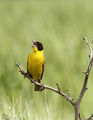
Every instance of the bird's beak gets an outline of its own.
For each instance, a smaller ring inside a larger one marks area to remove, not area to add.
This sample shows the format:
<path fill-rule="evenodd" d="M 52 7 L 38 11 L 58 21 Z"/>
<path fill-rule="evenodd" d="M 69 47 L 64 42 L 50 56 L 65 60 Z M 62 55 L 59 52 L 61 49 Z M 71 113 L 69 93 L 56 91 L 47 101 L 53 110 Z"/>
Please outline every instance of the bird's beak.
<path fill-rule="evenodd" d="M 32 47 L 36 47 L 37 46 L 37 42 L 33 40 L 32 41 L 33 43 Z"/>

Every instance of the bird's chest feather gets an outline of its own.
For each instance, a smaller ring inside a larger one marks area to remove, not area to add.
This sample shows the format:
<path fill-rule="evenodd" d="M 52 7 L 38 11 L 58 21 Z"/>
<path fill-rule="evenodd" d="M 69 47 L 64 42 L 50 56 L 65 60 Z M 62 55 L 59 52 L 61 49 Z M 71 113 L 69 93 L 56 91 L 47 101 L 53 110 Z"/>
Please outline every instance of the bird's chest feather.
<path fill-rule="evenodd" d="M 39 79 L 41 76 L 43 69 L 42 65 L 44 64 L 44 56 L 43 55 L 38 53 L 39 54 L 35 54 L 31 53 L 28 57 L 28 70 L 30 74 L 31 72 L 31 74 L 35 80 Z"/>

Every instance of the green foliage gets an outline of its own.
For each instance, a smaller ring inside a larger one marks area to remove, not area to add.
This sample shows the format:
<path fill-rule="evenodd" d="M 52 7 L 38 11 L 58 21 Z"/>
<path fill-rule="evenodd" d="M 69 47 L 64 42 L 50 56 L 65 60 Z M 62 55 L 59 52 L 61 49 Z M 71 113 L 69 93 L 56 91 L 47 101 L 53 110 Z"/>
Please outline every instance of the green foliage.
<path fill-rule="evenodd" d="M 60 96 L 54 93 L 49 91 L 38 93 L 33 91 L 33 84 L 30 83 L 29 80 L 25 79 L 19 74 L 15 65 L 18 61 L 26 72 L 27 56 L 31 50 L 32 40 L 37 40 L 42 42 L 44 46 L 45 50 L 45 57 L 46 61 L 45 66 L 45 70 L 43 78 L 44 83 L 51 86 L 56 87 L 56 82 L 58 82 L 63 91 L 66 93 L 66 88 L 70 91 L 72 96 L 75 98 L 78 96 L 83 83 L 84 76 L 81 71 L 86 71 L 89 60 L 88 59 L 88 54 L 89 52 L 86 45 L 82 39 L 82 37 L 87 36 L 90 41 L 93 36 L 93 12 L 92 14 L 93 8 L 92 1 L 87 1 L 80 0 L 76 1 L 72 0 L 68 1 L 63 0 L 53 1 L 46 0 L 44 1 L 40 0 L 22 1 L 11 1 L 1 0 L 0 3 L 0 117 L 4 120 L 47 120 L 74 120 L 74 111 L 71 105 L 65 100 Z M 91 91 L 93 90 L 92 86 L 93 82 L 92 79 L 93 75 L 91 70 L 91 74 L 89 79 L 88 88 L 89 88 L 83 99 L 81 106 L 81 112 L 82 112 L 81 116 L 84 118 L 88 116 L 93 112 L 93 108 L 90 106 L 93 106 L 93 99 Z M 20 117 L 23 115 L 22 119 Z"/>

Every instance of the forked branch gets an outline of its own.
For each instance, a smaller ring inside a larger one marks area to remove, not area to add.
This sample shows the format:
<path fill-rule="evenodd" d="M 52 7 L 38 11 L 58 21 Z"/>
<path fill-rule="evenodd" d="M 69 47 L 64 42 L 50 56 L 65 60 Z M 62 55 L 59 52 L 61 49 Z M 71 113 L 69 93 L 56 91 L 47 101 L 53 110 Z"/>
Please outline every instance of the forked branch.
<path fill-rule="evenodd" d="M 60 95 L 66 98 L 68 102 L 70 102 L 73 106 L 74 104 L 73 99 L 74 101 L 74 99 L 68 96 L 60 90 L 60 88 L 58 84 L 59 83 L 56 83 L 57 87 L 57 89 L 54 88 L 43 84 L 41 83 L 39 83 L 32 79 L 27 73 L 23 71 L 19 63 L 16 64 L 16 65 L 19 69 L 19 71 L 23 76 L 28 78 L 31 82 L 42 87 L 43 87 L 43 91 L 44 89 L 48 89 L 59 94 Z"/>

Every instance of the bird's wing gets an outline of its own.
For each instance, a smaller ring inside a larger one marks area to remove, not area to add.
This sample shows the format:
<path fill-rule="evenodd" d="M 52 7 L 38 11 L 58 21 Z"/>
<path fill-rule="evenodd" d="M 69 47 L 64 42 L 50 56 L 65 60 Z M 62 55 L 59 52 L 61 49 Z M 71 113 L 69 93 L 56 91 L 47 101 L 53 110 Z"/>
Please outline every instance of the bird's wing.
<path fill-rule="evenodd" d="M 45 64 L 42 65 L 42 69 L 41 80 L 42 80 L 43 75 L 44 71 L 44 68 Z"/>
<path fill-rule="evenodd" d="M 27 73 L 29 73 L 28 68 L 28 60 L 27 63 Z"/>

